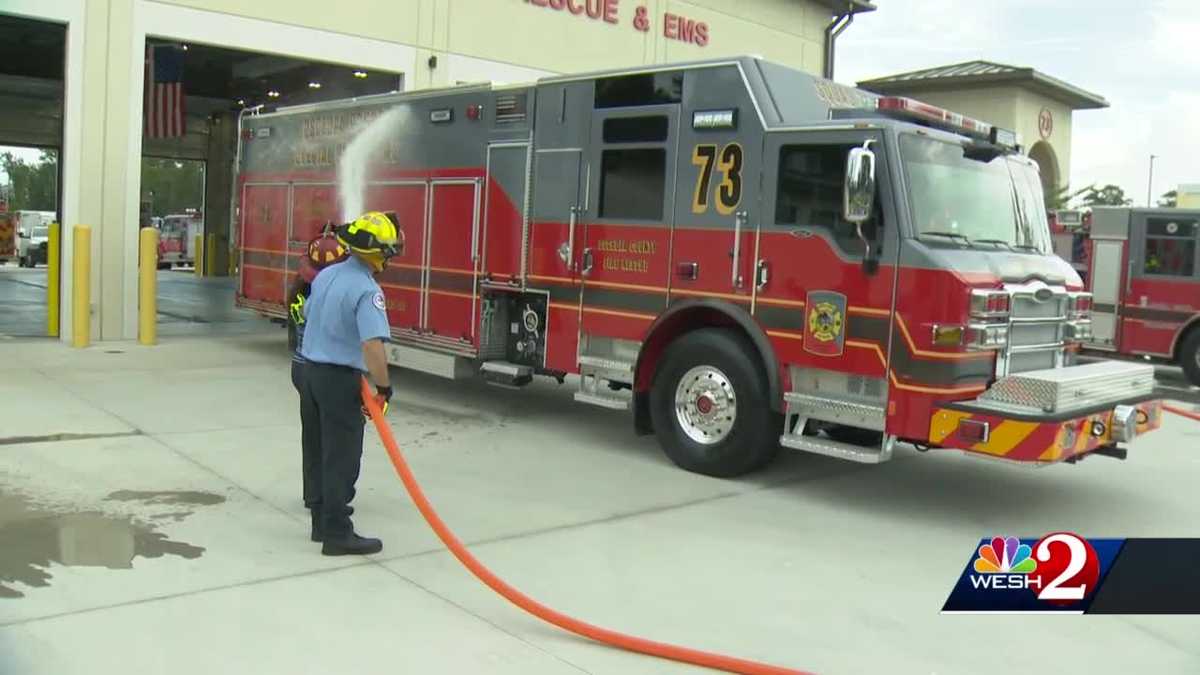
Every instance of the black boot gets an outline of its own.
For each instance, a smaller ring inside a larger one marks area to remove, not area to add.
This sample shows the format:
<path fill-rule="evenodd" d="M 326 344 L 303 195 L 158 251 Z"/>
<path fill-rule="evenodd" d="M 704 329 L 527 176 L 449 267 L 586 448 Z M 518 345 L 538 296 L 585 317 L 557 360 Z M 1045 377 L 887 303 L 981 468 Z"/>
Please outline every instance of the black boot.
<path fill-rule="evenodd" d="M 379 553 L 382 549 L 381 539 L 361 537 L 353 531 L 345 535 L 337 537 L 328 537 L 323 540 L 322 555 L 332 556 L 351 555 L 365 555 Z"/>

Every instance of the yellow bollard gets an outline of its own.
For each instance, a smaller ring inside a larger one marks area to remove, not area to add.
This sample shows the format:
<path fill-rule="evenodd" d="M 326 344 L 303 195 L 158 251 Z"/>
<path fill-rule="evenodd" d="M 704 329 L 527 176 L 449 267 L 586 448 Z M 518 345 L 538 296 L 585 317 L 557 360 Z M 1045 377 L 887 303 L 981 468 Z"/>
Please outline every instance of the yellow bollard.
<path fill-rule="evenodd" d="M 90 227 L 86 225 L 75 225 L 73 229 L 72 307 L 72 346 L 78 348 L 88 347 L 90 340 L 90 256 L 91 252 L 90 237 Z"/>
<path fill-rule="evenodd" d="M 58 337 L 60 329 L 60 315 L 61 289 L 60 269 L 61 227 L 59 223 L 50 223 L 48 229 L 47 258 L 47 335 L 51 337 Z"/>
<path fill-rule="evenodd" d="M 194 238 L 194 253 L 193 260 L 195 276 L 200 277 L 204 275 L 204 266 L 205 256 L 203 235 L 197 234 Z"/>
<path fill-rule="evenodd" d="M 204 262 L 204 273 L 208 276 L 218 276 L 216 268 L 216 264 L 218 260 L 217 253 L 217 235 L 213 234 L 209 234 L 206 238 L 206 242 Z"/>
<path fill-rule="evenodd" d="M 143 345 L 153 345 L 156 341 L 158 245 L 159 231 L 152 227 L 141 228 L 139 239 L 139 303 L 138 307 L 139 319 L 138 342 Z"/>

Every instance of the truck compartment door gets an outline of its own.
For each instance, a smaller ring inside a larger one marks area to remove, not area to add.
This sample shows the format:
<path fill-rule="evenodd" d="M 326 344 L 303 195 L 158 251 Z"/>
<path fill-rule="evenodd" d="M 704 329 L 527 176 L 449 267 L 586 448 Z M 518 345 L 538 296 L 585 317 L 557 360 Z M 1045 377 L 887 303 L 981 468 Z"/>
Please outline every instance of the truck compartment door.
<path fill-rule="evenodd" d="M 402 254 L 393 259 L 378 280 L 384 292 L 389 323 L 392 329 L 404 331 L 419 331 L 422 325 L 423 288 L 428 212 L 428 184 L 423 180 L 373 182 L 367 188 L 366 209 L 396 213 L 399 227 L 405 238 L 405 247 Z"/>
<path fill-rule="evenodd" d="M 594 113 L 588 154 L 589 178 L 580 270 L 582 278 L 581 320 L 582 334 L 638 341 L 666 306 L 670 259 L 671 235 L 675 220 L 676 167 L 679 111 L 675 104 L 608 109 Z"/>
<path fill-rule="evenodd" d="M 481 190 L 478 178 L 435 180 L 431 182 L 431 206 L 426 248 L 425 283 L 423 289 L 424 315 L 423 332 L 475 345 L 475 265 L 479 235 Z"/>
<path fill-rule="evenodd" d="M 532 208 L 528 252 L 524 267 L 528 275 L 529 287 L 549 289 L 546 313 L 544 364 L 547 368 L 563 371 L 572 371 L 577 364 L 578 311 L 580 291 L 578 284 L 583 241 L 580 213 L 585 203 L 583 192 L 583 150 L 578 147 L 539 147 L 535 154 L 535 180 L 532 187 Z"/>
<path fill-rule="evenodd" d="M 524 277 L 521 262 L 527 203 L 529 144 L 524 142 L 512 143 L 494 143 L 488 146 L 487 175 L 484 197 L 484 218 L 480 267 L 481 277 L 501 283 Z"/>
<path fill-rule="evenodd" d="M 284 305 L 289 186 L 285 183 L 246 183 L 243 187 L 241 203 L 241 230 L 240 234 L 241 258 L 239 293 L 247 300 L 275 305 Z M 163 230 L 164 240 L 168 237 L 165 224 Z"/>
<path fill-rule="evenodd" d="M 1092 268 L 1093 272 L 1091 276 L 1093 296 L 1092 317 L 1093 343 L 1111 348 L 1117 344 L 1119 325 L 1117 317 L 1121 300 L 1121 289 L 1124 276 L 1123 261 L 1126 242 L 1113 240 L 1094 240 L 1092 250 Z"/>

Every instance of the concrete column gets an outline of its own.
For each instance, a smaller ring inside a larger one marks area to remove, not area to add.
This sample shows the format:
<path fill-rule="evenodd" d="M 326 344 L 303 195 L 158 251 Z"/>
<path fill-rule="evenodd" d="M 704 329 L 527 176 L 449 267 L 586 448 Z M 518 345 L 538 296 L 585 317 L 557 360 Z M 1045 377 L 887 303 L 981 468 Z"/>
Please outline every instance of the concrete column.
<path fill-rule="evenodd" d="M 82 83 L 82 122 L 81 149 L 77 157 L 64 156 L 64 161 L 80 162 L 79 205 L 78 213 L 72 214 L 72 222 L 64 223 L 63 237 L 64 247 L 64 269 L 71 269 L 71 261 L 74 257 L 72 229 L 76 224 L 87 224 L 93 226 L 91 278 L 91 334 L 95 339 L 101 336 L 100 330 L 103 298 L 100 287 L 104 258 L 101 254 L 104 226 L 105 174 L 106 97 L 108 77 L 108 30 L 110 7 L 110 0 L 94 0 L 85 4 L 85 19 L 81 28 L 85 33 L 83 43 L 84 49 Z M 73 331 L 73 317 L 69 315 L 64 322 L 63 339 L 69 341 Z M 69 306 L 70 285 L 64 285 L 64 305 Z"/>
<path fill-rule="evenodd" d="M 206 165 L 205 210 L 204 216 L 206 241 L 208 236 L 216 236 L 215 254 L 211 260 L 206 260 L 204 273 L 209 276 L 228 276 L 230 248 L 232 240 L 229 206 L 233 197 L 232 186 L 237 137 L 237 115 L 223 111 L 210 117 Z"/>
<path fill-rule="evenodd" d="M 128 101 L 132 95 L 130 74 L 124 66 L 131 58 L 133 0 L 89 0 L 86 4 L 82 108 L 83 130 L 81 151 L 78 158 L 65 157 L 66 161 L 80 161 L 80 208 L 73 220 L 92 226 L 91 247 L 91 333 L 93 341 L 136 338 L 136 262 L 127 259 L 126 251 L 131 241 L 136 243 L 138 222 L 126 222 L 126 200 L 129 175 L 136 175 L 141 163 L 129 153 Z M 69 230 L 64 232 L 64 241 L 71 241 Z M 76 223 L 66 223 L 67 230 Z"/>

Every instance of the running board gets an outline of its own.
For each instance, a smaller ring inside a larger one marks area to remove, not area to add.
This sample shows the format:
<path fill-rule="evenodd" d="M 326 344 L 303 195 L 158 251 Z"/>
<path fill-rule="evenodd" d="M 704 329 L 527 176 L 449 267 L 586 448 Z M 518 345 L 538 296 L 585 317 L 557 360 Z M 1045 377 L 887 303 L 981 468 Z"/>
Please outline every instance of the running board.
<path fill-rule="evenodd" d="M 574 401 L 584 403 L 615 410 L 629 410 L 631 406 L 630 399 L 624 396 L 598 394 L 582 391 L 574 392 Z"/>
<path fill-rule="evenodd" d="M 631 391 L 633 382 L 634 365 L 632 362 L 592 355 L 581 355 L 579 359 L 580 377 L 580 389 L 574 395 L 575 401 L 615 410 L 629 410 L 632 405 Z"/>
<path fill-rule="evenodd" d="M 883 431 L 885 427 L 885 409 L 880 406 L 789 391 L 785 396 L 788 416 L 796 415 L 801 418 L 817 420 L 877 431 Z"/>
<path fill-rule="evenodd" d="M 438 376 L 449 379 L 465 379 L 474 376 L 474 370 L 471 360 L 467 358 L 394 343 L 388 343 L 385 348 L 387 359 L 389 364 Z"/>
<path fill-rule="evenodd" d="M 806 436 L 798 434 L 785 434 L 780 437 L 780 442 L 784 447 L 866 464 L 878 464 L 891 459 L 894 440 L 889 437 L 885 439 L 882 447 L 865 447 L 841 442 L 818 436 Z"/>
<path fill-rule="evenodd" d="M 480 372 L 485 381 L 490 384 L 507 388 L 516 389 L 524 386 L 532 382 L 533 370 L 531 366 L 502 361 L 487 361 L 481 365 Z"/>

